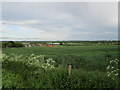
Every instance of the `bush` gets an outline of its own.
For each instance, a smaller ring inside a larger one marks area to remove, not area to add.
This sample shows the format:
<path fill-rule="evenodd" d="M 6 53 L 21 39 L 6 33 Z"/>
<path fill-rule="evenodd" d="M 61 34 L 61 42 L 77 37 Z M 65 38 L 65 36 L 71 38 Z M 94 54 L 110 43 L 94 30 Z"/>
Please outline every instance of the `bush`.
<path fill-rule="evenodd" d="M 23 47 L 23 44 L 19 42 L 16 42 L 11 41 L 7 42 L 3 42 L 2 44 L 2 48 L 6 48 L 17 47 Z"/>

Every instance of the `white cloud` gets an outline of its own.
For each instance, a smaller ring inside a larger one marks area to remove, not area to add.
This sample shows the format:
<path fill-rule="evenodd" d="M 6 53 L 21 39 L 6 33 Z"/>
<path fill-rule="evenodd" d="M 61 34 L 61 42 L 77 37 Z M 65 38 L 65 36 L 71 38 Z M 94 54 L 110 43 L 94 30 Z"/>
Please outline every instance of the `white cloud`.
<path fill-rule="evenodd" d="M 21 25 L 34 24 L 38 24 L 43 23 L 39 20 L 19 20 L 21 21 L 14 20 L 16 21 L 10 20 L 5 21 L 7 20 L 3 20 L 2 23 L 5 24 L 17 25 Z"/>

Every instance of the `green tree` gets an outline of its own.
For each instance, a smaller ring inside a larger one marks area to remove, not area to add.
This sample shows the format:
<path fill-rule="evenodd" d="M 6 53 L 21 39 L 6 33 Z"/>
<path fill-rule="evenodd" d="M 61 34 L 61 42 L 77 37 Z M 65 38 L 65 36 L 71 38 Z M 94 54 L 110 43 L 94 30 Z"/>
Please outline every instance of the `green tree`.
<path fill-rule="evenodd" d="M 60 41 L 60 45 L 63 45 L 62 41 L 61 43 Z"/>
<path fill-rule="evenodd" d="M 6 48 L 17 47 L 23 47 L 23 44 L 19 42 L 16 42 L 11 41 L 7 42 L 3 42 L 2 44 L 2 48 Z"/>

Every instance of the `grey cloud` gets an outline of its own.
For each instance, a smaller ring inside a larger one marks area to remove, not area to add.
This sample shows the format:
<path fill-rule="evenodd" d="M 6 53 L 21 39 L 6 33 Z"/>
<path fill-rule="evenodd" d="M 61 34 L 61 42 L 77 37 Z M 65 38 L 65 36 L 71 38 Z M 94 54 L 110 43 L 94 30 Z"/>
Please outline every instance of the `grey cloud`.
<path fill-rule="evenodd" d="M 7 2 L 9 3 L 3 3 L 3 20 L 5 21 L 4 24 L 15 25 L 17 25 L 21 27 L 28 28 L 29 30 L 33 29 L 36 33 L 37 32 L 43 31 L 42 36 L 44 37 L 43 35 L 47 35 L 53 37 L 50 39 L 54 39 L 57 38 L 57 34 L 58 34 L 58 38 L 64 37 L 62 39 L 74 38 L 75 39 L 95 39 L 93 38 L 102 39 L 100 38 L 107 39 L 112 38 L 117 39 L 117 35 L 113 34 L 116 33 L 117 33 L 117 19 L 118 21 L 117 12 L 117 3 L 93 3 L 81 3 L 83 2 L 77 3 L 72 3 L 74 2 L 68 3 L 52 3 L 54 2 L 48 3 L 32 3 L 28 2 L 16 3 L 15 2 L 11 3 Z M 104 32 L 108 32 L 113 33 L 111 36 Z M 42 35 L 40 34 L 38 33 L 36 36 Z M 77 32 L 80 35 L 76 35 Z M 102 33 L 102 35 L 99 35 L 99 33 Z M 95 33 L 90 33 L 90 32 L 94 32 Z M 64 34 L 64 35 L 62 34 L 63 32 Z M 61 35 L 61 36 L 59 35 L 60 33 Z"/>

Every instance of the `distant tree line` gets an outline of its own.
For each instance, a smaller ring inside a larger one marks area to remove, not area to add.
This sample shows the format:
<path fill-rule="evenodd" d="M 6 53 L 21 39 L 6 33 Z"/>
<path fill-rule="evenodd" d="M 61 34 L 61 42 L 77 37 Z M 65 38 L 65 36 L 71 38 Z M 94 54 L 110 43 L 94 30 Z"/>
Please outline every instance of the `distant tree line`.
<path fill-rule="evenodd" d="M 24 45 L 20 42 L 9 41 L 7 42 L 2 42 L 2 48 L 6 48 L 19 47 L 24 47 Z"/>
<path fill-rule="evenodd" d="M 120 41 L 22 41 L 18 42 L 17 40 L 17 42 L 11 41 L 3 41 L 2 44 L 2 48 L 6 48 L 19 47 L 23 47 L 25 46 L 21 43 L 26 43 L 35 44 L 33 45 L 41 44 L 46 45 L 48 43 L 59 43 L 59 45 L 66 46 L 80 46 L 91 45 L 120 45 L 119 42 L 120 44 Z"/>

